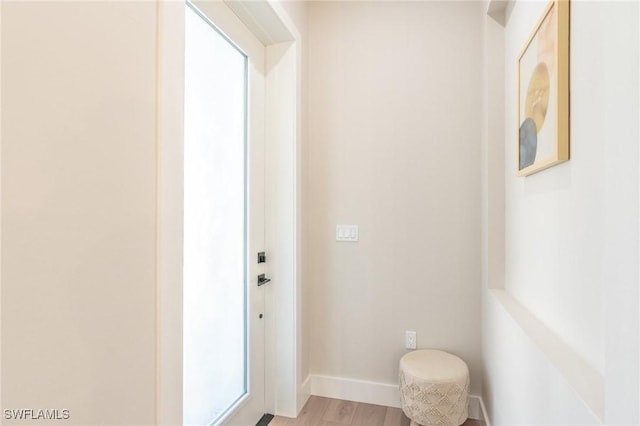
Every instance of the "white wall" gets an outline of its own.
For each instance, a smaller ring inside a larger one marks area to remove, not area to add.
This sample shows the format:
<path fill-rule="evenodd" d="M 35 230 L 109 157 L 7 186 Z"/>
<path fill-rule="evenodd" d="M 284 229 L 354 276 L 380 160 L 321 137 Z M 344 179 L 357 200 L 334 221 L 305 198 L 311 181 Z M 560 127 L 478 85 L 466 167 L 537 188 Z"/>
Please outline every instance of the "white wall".
<path fill-rule="evenodd" d="M 155 181 L 156 5 L 150 2 L 92 3 L 70 2 L 3 2 L 2 15 L 2 380 L 3 409 L 50 408 L 69 409 L 71 419 L 64 424 L 151 424 L 155 422 Z"/>
<path fill-rule="evenodd" d="M 482 110 L 482 57 L 480 4 L 471 2 L 315 2 L 309 5 L 309 132 L 307 201 L 309 267 L 306 282 L 311 292 L 311 374 L 338 378 L 332 385 L 348 387 L 351 379 L 370 390 L 397 384 L 398 362 L 404 353 L 404 330 L 417 330 L 419 348 L 441 348 L 461 356 L 471 368 L 472 393 L 479 393 L 481 382 L 480 337 L 480 161 Z M 335 226 L 340 223 L 359 224 L 359 243 L 336 243 Z"/>
<path fill-rule="evenodd" d="M 504 186 L 505 190 L 504 247 L 492 247 L 489 256 L 504 249 L 505 266 L 504 289 L 600 377 L 605 390 L 600 409 L 597 404 L 587 405 L 580 395 L 580 384 L 572 380 L 566 369 L 552 362 L 543 348 L 525 332 L 492 293 L 483 290 L 483 340 L 485 367 L 484 397 L 494 424 L 598 424 L 638 424 L 638 173 L 638 4 L 633 2 L 571 2 L 571 161 L 526 178 L 516 177 L 517 94 L 515 90 L 517 56 L 547 2 L 517 2 L 507 13 L 507 23 L 503 35 L 489 19 L 485 35 L 489 55 L 500 56 L 500 45 L 504 42 L 504 71 L 489 67 L 487 85 L 504 80 L 504 137 L 485 139 L 489 153 L 504 142 Z M 487 275 L 486 287 L 502 287 L 501 277 Z M 500 179 L 489 180 L 488 192 L 499 191 Z M 492 219 L 491 206 L 503 201 L 489 198 L 488 219 Z M 489 91 L 490 108 L 498 108 L 493 94 Z"/>
<path fill-rule="evenodd" d="M 606 186 L 603 180 L 606 121 L 601 119 L 604 112 L 606 81 L 592 76 L 603 75 L 607 66 L 605 61 L 593 61 L 593 54 L 605 55 L 603 33 L 592 28 L 588 23 L 595 7 L 578 4 L 572 8 L 571 48 L 573 73 L 571 92 L 571 117 L 574 124 L 571 128 L 571 161 L 527 178 L 515 178 L 517 171 L 517 143 L 506 143 L 505 156 L 506 207 L 505 216 L 506 237 L 505 244 L 505 288 L 521 303 L 571 345 L 599 371 L 604 372 L 604 344 L 602 265 L 605 237 L 604 218 Z M 512 12 L 505 31 L 506 66 L 505 139 L 511 142 L 517 117 L 517 97 L 511 89 L 517 85 L 517 76 L 514 71 L 517 57 L 547 2 L 520 2 Z"/>

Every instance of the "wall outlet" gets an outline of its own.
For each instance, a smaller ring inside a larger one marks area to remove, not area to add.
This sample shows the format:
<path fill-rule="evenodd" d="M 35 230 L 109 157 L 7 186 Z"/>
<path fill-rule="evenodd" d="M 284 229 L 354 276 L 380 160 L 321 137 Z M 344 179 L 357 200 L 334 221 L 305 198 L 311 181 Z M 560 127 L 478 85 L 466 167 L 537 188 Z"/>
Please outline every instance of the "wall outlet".
<path fill-rule="evenodd" d="M 417 345 L 417 336 L 415 331 L 406 331 L 405 334 L 405 345 L 407 349 L 416 349 Z"/>

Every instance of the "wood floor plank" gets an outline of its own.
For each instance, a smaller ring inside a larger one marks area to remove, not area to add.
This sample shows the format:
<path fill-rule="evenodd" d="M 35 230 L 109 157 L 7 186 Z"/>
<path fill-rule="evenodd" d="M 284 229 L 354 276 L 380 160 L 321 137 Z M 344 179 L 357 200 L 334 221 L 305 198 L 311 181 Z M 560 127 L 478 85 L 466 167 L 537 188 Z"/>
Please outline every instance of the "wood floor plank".
<path fill-rule="evenodd" d="M 276 416 L 268 426 L 410 426 L 411 421 L 404 414 L 400 408 L 388 407 L 340 400 L 315 396 L 311 396 L 299 416 L 295 419 Z M 462 426 L 485 426 L 484 422 L 478 420 L 468 419 Z"/>
<path fill-rule="evenodd" d="M 331 400 L 332 399 L 316 396 L 311 396 L 305 405 L 297 418 L 292 420 L 288 426 L 311 426 L 318 425 L 322 422 L 322 418 Z"/>
<path fill-rule="evenodd" d="M 277 416 L 267 425 L 270 426 L 289 426 L 295 419 L 286 418 L 286 417 Z"/>
<path fill-rule="evenodd" d="M 322 418 L 325 421 L 337 423 L 343 425 L 351 425 L 355 412 L 357 406 L 356 402 L 331 399 L 327 408 Z"/>
<path fill-rule="evenodd" d="M 384 424 L 386 412 L 386 407 L 370 404 L 362 403 L 358 403 L 355 412 L 354 417 L 350 425 L 353 426 L 383 426 Z"/>
<path fill-rule="evenodd" d="M 399 408 L 391 407 L 387 407 L 384 421 L 383 426 L 409 426 L 410 422 L 409 418 L 407 418 L 403 411 Z"/>

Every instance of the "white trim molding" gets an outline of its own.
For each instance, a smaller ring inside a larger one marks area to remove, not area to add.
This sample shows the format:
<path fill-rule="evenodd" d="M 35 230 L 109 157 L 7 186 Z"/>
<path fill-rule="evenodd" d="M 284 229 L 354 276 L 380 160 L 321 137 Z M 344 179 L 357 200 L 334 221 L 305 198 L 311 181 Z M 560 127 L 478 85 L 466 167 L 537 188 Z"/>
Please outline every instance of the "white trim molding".
<path fill-rule="evenodd" d="M 320 375 L 311 375 L 311 394 L 318 396 L 345 400 L 379 405 L 391 407 L 400 407 L 399 389 L 397 384 L 390 384 Z"/>
<path fill-rule="evenodd" d="M 311 395 L 311 377 L 309 374 L 302 383 L 300 388 L 300 392 L 297 398 L 297 416 L 299 416 L 302 410 L 308 401 Z"/>
<path fill-rule="evenodd" d="M 486 410 L 486 408 L 482 399 L 480 396 L 473 395 L 469 395 L 468 415 L 470 419 L 479 420 L 484 422 L 486 426 L 491 426 L 490 420 Z"/>
<path fill-rule="evenodd" d="M 522 305 L 505 290 L 491 288 L 490 292 L 506 311 L 521 328 L 546 357 L 558 370 L 595 415 L 603 422 L 605 418 L 605 384 L 603 376 L 571 347 L 538 319 L 526 308 Z"/>
<path fill-rule="evenodd" d="M 157 18 L 157 109 L 156 113 L 157 143 L 156 175 L 157 179 L 156 274 L 156 425 L 173 425 L 182 423 L 182 324 L 183 192 L 183 143 L 184 129 L 183 125 L 184 105 L 184 3 L 170 0 L 158 1 Z"/>
<path fill-rule="evenodd" d="M 400 403 L 399 386 L 396 384 L 391 384 L 360 380 L 320 375 L 310 375 L 311 391 L 311 395 L 357 402 L 400 408 Z M 487 426 L 491 426 L 481 396 L 469 395 L 469 418 L 484 421 Z"/>

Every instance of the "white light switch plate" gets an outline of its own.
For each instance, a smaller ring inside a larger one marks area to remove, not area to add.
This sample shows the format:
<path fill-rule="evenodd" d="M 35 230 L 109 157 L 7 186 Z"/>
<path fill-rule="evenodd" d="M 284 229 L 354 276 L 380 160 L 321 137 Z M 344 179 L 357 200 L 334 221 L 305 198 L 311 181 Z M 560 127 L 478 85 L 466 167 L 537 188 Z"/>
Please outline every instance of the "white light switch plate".
<path fill-rule="evenodd" d="M 358 231 L 358 225 L 336 225 L 336 241 L 352 242 L 356 242 L 359 240 Z"/>

